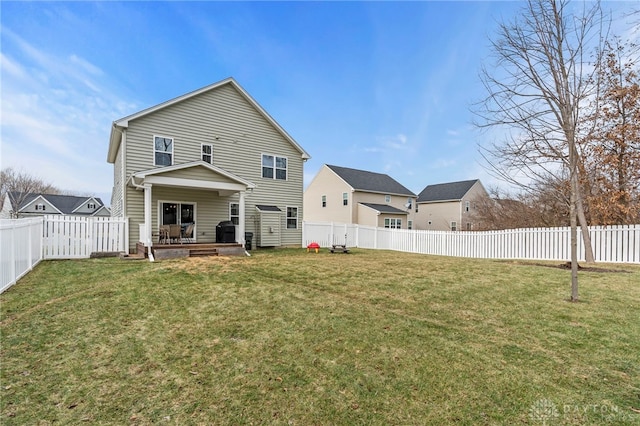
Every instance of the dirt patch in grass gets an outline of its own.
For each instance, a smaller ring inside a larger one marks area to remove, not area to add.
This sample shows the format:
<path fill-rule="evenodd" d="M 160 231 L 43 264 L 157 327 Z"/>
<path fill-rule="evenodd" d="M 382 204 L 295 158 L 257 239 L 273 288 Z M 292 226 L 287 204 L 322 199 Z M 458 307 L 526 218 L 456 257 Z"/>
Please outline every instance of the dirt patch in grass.
<path fill-rule="evenodd" d="M 553 268 L 565 270 L 571 270 L 571 262 L 565 262 L 560 264 L 544 263 L 534 263 L 522 261 L 513 261 L 508 263 L 526 266 L 537 266 L 549 268 Z M 579 264 L 577 270 L 585 272 L 608 273 L 633 273 L 627 270 L 601 267 L 593 266 L 583 266 Z"/>

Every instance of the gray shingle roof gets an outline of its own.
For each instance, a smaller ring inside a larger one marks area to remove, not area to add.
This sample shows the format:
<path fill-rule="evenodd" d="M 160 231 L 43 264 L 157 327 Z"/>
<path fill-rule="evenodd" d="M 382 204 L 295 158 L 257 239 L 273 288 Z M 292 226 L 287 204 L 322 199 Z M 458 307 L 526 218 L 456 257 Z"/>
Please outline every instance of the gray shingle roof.
<path fill-rule="evenodd" d="M 358 203 L 364 205 L 380 212 L 380 213 L 403 214 L 408 214 L 407 211 L 401 210 L 397 208 L 388 205 L 371 203 Z"/>
<path fill-rule="evenodd" d="M 52 205 L 54 206 L 64 214 L 71 214 L 76 208 L 93 198 L 97 203 L 96 210 L 105 205 L 99 197 L 83 197 L 67 195 L 42 194 L 36 193 L 30 193 L 23 195 L 23 193 L 17 192 L 11 192 L 10 197 L 12 200 L 12 204 L 15 207 L 16 200 L 20 200 L 20 204 L 19 209 L 21 209 L 40 196 L 48 201 Z"/>
<path fill-rule="evenodd" d="M 471 180 L 430 185 L 429 185 L 423 189 L 418 196 L 417 203 L 425 202 L 455 200 L 461 200 L 464 196 L 479 179 Z"/>
<path fill-rule="evenodd" d="M 388 194 L 415 196 L 415 194 L 388 175 L 384 174 L 331 165 L 326 165 L 353 188 L 356 190 Z"/>

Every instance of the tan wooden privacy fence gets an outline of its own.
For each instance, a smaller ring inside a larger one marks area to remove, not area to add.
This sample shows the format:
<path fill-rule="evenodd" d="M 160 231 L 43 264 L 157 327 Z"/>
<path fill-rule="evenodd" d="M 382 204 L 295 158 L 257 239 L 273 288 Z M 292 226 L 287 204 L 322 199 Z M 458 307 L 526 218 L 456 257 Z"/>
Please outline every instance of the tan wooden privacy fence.
<path fill-rule="evenodd" d="M 88 258 L 92 253 L 107 252 L 123 252 L 128 250 L 128 218 L 75 217 L 71 216 L 48 215 L 48 216 L 24 219 L 0 220 L 0 293 L 6 290 L 20 278 L 31 270 L 41 259 L 61 259 Z"/>
<path fill-rule="evenodd" d="M 392 250 L 424 254 L 477 258 L 568 261 L 570 257 L 570 228 L 534 228 L 494 231 L 473 232 L 467 231 L 462 232 L 389 229 L 347 224 L 303 222 L 303 247 L 314 241 L 327 248 L 333 244 L 346 244 L 351 247 Z M 597 226 L 589 227 L 596 262 L 633 263 L 640 263 L 640 225 L 620 225 L 607 227 Z M 578 249 L 578 258 L 584 262 L 584 247 L 580 238 Z"/>

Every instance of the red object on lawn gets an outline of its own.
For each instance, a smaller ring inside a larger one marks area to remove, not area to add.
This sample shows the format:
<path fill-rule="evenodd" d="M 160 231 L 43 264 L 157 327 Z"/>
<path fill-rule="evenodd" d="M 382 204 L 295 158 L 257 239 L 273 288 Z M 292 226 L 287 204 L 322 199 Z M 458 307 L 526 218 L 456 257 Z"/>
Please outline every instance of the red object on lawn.
<path fill-rule="evenodd" d="M 315 251 L 317 254 L 320 248 L 320 245 L 314 241 L 307 246 L 307 251 L 308 253 L 311 249 L 315 249 Z"/>

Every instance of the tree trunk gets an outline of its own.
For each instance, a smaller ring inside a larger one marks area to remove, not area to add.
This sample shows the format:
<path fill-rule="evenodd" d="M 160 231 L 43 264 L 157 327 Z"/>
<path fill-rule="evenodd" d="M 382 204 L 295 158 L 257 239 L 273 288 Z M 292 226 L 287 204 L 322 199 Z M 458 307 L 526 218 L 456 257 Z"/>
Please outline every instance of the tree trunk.
<path fill-rule="evenodd" d="M 584 206 L 582 201 L 582 197 L 578 194 L 576 201 L 576 209 L 577 216 L 581 229 L 582 237 L 584 246 L 585 254 L 585 259 L 586 263 L 595 263 L 594 255 L 588 228 L 586 217 L 584 211 Z M 575 191 L 579 191 L 579 188 Z"/>

